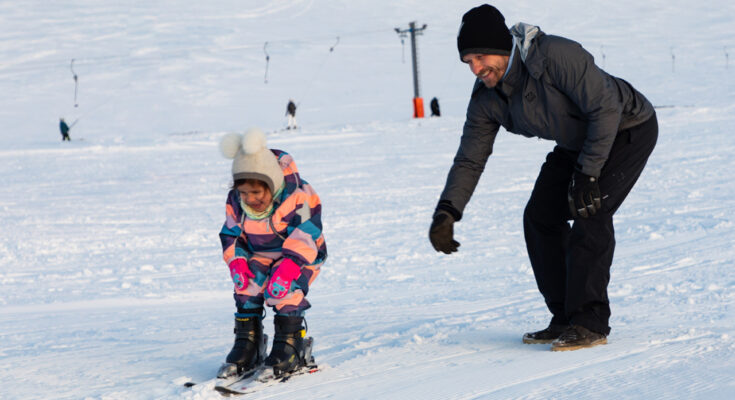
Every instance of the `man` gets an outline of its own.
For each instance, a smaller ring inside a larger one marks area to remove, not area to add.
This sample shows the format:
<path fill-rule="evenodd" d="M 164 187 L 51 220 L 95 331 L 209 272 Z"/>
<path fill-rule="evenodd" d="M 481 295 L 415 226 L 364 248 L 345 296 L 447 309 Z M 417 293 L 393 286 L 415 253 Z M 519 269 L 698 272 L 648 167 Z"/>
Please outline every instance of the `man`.
<path fill-rule="evenodd" d="M 64 119 L 65 118 L 60 118 L 60 122 L 59 126 L 62 137 L 62 141 L 71 141 L 70 137 L 68 133 L 70 129 L 70 128 L 66 123 Z"/>
<path fill-rule="evenodd" d="M 489 4 L 467 11 L 463 17 L 457 40 L 461 60 L 466 63 L 477 78 L 468 108 L 460 145 L 435 212 L 429 235 L 434 248 L 447 254 L 457 251 L 459 243 L 453 239 L 453 224 L 459 221 L 483 171 L 500 125 L 510 132 L 526 136 L 555 140 L 557 144 L 542 166 L 523 216 L 526 245 L 538 287 L 552 316 L 549 326 L 541 331 L 526 333 L 523 338 L 524 343 L 552 343 L 553 351 L 574 350 L 606 343 L 610 313 L 607 288 L 615 243 L 612 217 L 639 177 L 655 145 L 658 134 L 657 120 L 652 104 L 624 80 L 611 76 L 596 66 L 592 56 L 577 43 L 564 38 L 545 34 L 536 26 L 518 23 L 509 32 L 502 14 Z"/>

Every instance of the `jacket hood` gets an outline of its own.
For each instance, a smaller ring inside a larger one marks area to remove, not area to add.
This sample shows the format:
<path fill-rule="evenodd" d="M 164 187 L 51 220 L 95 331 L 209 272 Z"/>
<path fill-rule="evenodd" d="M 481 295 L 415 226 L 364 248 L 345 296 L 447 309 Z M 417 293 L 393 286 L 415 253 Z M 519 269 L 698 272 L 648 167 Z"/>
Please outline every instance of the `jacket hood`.
<path fill-rule="evenodd" d="M 535 39 L 539 38 L 544 35 L 538 26 L 520 22 L 511 27 L 510 31 L 521 58 L 529 73 L 534 79 L 538 79 L 543 74 L 545 57 L 540 53 L 535 45 Z"/>
<path fill-rule="evenodd" d="M 525 61 L 532 43 L 533 39 L 542 32 L 538 26 L 520 22 L 513 26 L 510 30 L 515 45 L 518 47 L 522 60 Z"/>

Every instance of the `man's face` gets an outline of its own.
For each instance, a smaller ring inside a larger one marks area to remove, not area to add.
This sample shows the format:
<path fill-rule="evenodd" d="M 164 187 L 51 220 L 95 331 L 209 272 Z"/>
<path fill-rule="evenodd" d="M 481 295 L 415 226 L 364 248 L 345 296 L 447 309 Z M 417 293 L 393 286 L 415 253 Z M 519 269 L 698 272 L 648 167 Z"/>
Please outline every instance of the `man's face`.
<path fill-rule="evenodd" d="M 462 61 L 468 64 L 473 74 L 483 81 L 487 88 L 494 88 L 502 78 L 507 68 L 509 60 L 509 56 L 495 55 L 491 54 L 469 53 L 462 57 Z"/>

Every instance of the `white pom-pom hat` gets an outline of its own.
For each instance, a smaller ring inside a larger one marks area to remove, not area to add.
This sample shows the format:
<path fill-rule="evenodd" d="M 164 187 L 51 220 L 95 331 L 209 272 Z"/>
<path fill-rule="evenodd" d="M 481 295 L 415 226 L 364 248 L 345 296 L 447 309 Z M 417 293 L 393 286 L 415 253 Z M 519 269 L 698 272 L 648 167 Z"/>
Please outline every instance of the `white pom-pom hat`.
<path fill-rule="evenodd" d="M 266 147 L 266 135 L 258 128 L 252 128 L 244 134 L 230 133 L 224 136 L 220 143 L 220 150 L 226 158 L 233 159 L 232 172 L 234 181 L 242 179 L 256 179 L 265 182 L 273 195 L 284 184 L 283 173 L 276 157 L 271 150 Z"/>

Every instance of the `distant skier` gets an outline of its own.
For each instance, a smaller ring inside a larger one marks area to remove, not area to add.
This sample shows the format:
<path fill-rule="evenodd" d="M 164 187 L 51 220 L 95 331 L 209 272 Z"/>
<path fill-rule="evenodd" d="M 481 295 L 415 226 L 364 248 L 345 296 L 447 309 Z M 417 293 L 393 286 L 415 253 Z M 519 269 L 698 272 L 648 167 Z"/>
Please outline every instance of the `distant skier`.
<path fill-rule="evenodd" d="M 486 4 L 469 10 L 463 17 L 457 39 L 460 60 L 468 65 L 476 79 L 468 107 L 460 144 L 435 211 L 429 235 L 435 250 L 449 254 L 458 250 L 459 244 L 453 237 L 454 223 L 462 219 L 464 210 L 479 181 L 501 125 L 507 131 L 525 136 L 556 140 L 556 145 L 543 164 L 523 214 L 523 222 L 526 246 L 537 285 L 551 314 L 548 328 L 523 335 L 523 343 L 550 343 L 553 351 L 573 350 L 608 343 L 610 307 L 607 290 L 615 245 L 613 216 L 635 184 L 656 144 L 658 133 L 657 118 L 652 104 L 628 82 L 610 75 L 595 65 L 593 57 L 580 44 L 565 38 L 546 34 L 537 26 L 519 23 L 509 30 L 501 13 L 494 7 Z"/>
<path fill-rule="evenodd" d="M 293 158 L 283 150 L 267 149 L 265 133 L 257 129 L 252 129 L 243 135 L 233 133 L 226 135 L 219 145 L 225 158 L 233 159 L 232 168 L 233 183 L 227 197 L 225 222 L 220 233 L 224 261 L 228 266 L 234 285 L 234 297 L 237 310 L 235 317 L 235 344 L 226 359 L 226 365 L 235 365 L 240 372 L 258 367 L 263 361 L 258 350 L 263 338 L 263 325 L 264 305 L 272 307 L 275 313 L 274 321 L 275 335 L 271 351 L 264 363 L 277 373 L 294 371 L 309 361 L 304 358 L 311 339 L 305 339 L 304 312 L 312 306 L 305 298 L 327 255 L 326 243 L 322 231 L 320 198 L 308 183 L 301 178 Z"/>
<path fill-rule="evenodd" d="M 432 117 L 437 116 L 435 117 L 439 117 L 441 116 L 439 104 L 437 97 L 433 97 L 430 103 L 431 115 Z"/>
<path fill-rule="evenodd" d="M 70 127 L 65 122 L 64 118 L 60 118 L 59 128 L 62 136 L 62 141 L 69 141 L 71 140 L 69 134 Z"/>
<path fill-rule="evenodd" d="M 292 101 L 294 100 L 290 99 L 287 105 L 286 115 L 287 117 L 287 129 L 297 129 L 297 125 L 295 117 L 296 109 L 296 104 Z"/>

